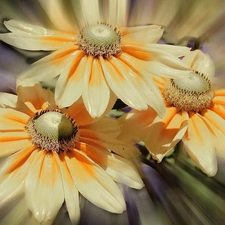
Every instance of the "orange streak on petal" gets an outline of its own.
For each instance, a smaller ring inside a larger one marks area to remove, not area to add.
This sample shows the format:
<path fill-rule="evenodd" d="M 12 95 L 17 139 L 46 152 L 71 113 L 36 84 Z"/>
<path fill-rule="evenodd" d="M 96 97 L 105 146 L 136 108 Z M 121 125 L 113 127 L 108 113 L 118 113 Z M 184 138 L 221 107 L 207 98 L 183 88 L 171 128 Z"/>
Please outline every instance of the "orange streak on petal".
<path fill-rule="evenodd" d="M 218 95 L 219 96 L 215 96 L 212 101 L 213 104 L 217 104 L 225 106 L 225 94 L 224 96 Z"/>
<path fill-rule="evenodd" d="M 179 110 L 180 109 L 178 109 L 174 107 L 169 107 L 168 106 L 166 115 L 163 119 L 164 124 L 164 128 L 166 128 L 174 117 Z"/>
<path fill-rule="evenodd" d="M 74 47 L 67 48 L 57 52 L 53 53 L 52 54 L 50 59 L 52 63 L 58 64 L 58 63 L 66 60 L 70 54 L 80 49 L 79 48 L 79 47 L 75 45 Z"/>
<path fill-rule="evenodd" d="M 130 45 L 123 45 L 122 47 L 122 51 L 123 51 L 141 60 L 148 61 L 150 61 L 152 59 L 152 55 L 151 54 L 146 47 L 142 47 Z"/>
<path fill-rule="evenodd" d="M 14 158 L 12 162 L 9 166 L 6 172 L 7 173 L 11 173 L 16 170 L 20 168 L 22 166 L 23 166 L 30 156 L 32 152 L 36 149 L 36 147 L 32 145 L 28 146 L 30 147 L 25 148 L 18 152 L 18 154 L 14 155 Z"/>
<path fill-rule="evenodd" d="M 215 96 L 225 96 L 225 89 L 219 89 L 221 90 L 217 90 L 214 92 Z"/>
<path fill-rule="evenodd" d="M 212 104 L 210 107 L 210 109 L 219 115 L 223 118 L 225 119 L 225 107 L 221 106 L 222 105 Z"/>
<path fill-rule="evenodd" d="M 77 69 L 79 64 L 80 64 L 81 59 L 85 56 L 85 52 L 83 51 L 77 51 L 76 53 L 75 51 L 76 57 L 74 60 L 74 61 L 71 66 L 68 74 L 68 78 L 71 78 L 73 76 L 72 80 L 73 78 L 73 81 L 76 81 L 77 78 L 81 76 L 74 76 L 73 77 L 74 73 L 75 73 Z"/>
<path fill-rule="evenodd" d="M 43 41 L 48 41 L 57 42 L 66 43 L 76 41 L 71 38 L 72 37 L 69 38 L 57 36 L 45 36 L 43 37 L 42 38 Z"/>
<path fill-rule="evenodd" d="M 89 79 L 89 85 L 92 86 L 101 86 L 102 82 L 102 80 L 104 77 L 100 61 L 98 58 L 94 58 L 92 65 L 92 69 L 91 72 Z"/>

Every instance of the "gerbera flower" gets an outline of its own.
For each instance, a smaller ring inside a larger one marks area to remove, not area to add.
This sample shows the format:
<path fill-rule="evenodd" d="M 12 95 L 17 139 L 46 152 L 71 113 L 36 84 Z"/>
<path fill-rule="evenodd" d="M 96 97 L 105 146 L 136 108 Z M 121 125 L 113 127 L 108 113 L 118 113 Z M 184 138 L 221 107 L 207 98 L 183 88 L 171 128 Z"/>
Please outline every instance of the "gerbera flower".
<path fill-rule="evenodd" d="M 61 109 L 56 106 L 52 92 L 49 90 L 43 90 L 39 84 L 32 87 L 18 87 L 18 97 L 14 95 L 1 93 L 0 98 L 0 147 L 0 156 L 6 159 L 1 159 L 0 174 L 0 203 L 1 213 L 6 212 L 5 205 L 13 206 L 8 202 L 12 202 L 24 193 L 26 202 L 26 207 L 32 212 L 34 217 L 40 222 L 52 221 L 55 217 L 61 206 L 65 202 L 72 223 L 76 223 L 79 219 L 79 193 L 95 205 L 110 212 L 117 213 L 122 213 L 126 208 L 124 200 L 120 190 L 114 181 L 121 183 L 133 188 L 139 189 L 143 187 L 143 183 L 135 167 L 127 158 L 133 158 L 139 151 L 116 139 L 120 132 L 121 127 L 117 120 L 105 117 L 94 119 L 90 116 L 81 102 L 77 102 L 66 109 Z M 0 219 L 4 218 L 3 214 Z"/>
<path fill-rule="evenodd" d="M 153 158 L 160 162 L 169 152 L 181 140 L 188 154 L 203 171 L 210 176 L 216 175 L 217 169 L 217 156 L 224 158 L 225 136 L 225 116 L 224 112 L 225 100 L 225 89 L 213 90 L 214 65 L 210 57 L 199 50 L 195 50 L 189 55 L 183 58 L 182 62 L 191 67 L 193 72 L 190 78 L 176 79 L 163 79 L 154 78 L 164 97 L 166 105 L 166 116 L 162 119 L 158 117 L 154 111 L 150 108 L 146 111 L 140 112 L 133 110 L 122 118 L 126 123 L 124 127 L 123 135 L 131 135 L 137 138 L 134 141 L 144 139 L 146 147 L 150 152 Z M 136 131 L 136 136 L 132 133 Z M 132 127 L 136 125 L 135 129 Z"/>
<path fill-rule="evenodd" d="M 60 1 L 48 2 L 40 1 L 40 3 L 49 17 L 54 27 L 50 29 L 14 20 L 5 21 L 4 23 L 10 33 L 1 34 L 0 39 L 5 42 L 18 48 L 32 51 L 41 50 L 54 52 L 33 64 L 30 69 L 24 72 L 19 79 L 24 80 L 31 80 L 38 82 L 53 78 L 60 75 L 56 85 L 55 97 L 60 107 L 67 107 L 77 100 L 82 96 L 85 106 L 92 117 L 98 117 L 104 112 L 108 104 L 111 99 L 111 95 L 115 95 L 125 103 L 139 110 L 147 109 L 148 104 L 162 117 L 165 112 L 165 108 L 161 94 L 150 77 L 149 72 L 155 75 L 175 78 L 182 75 L 189 76 L 190 70 L 186 65 L 181 63 L 178 57 L 185 55 L 189 53 L 189 49 L 185 47 L 180 47 L 160 44 L 156 44 L 162 35 L 163 31 L 160 26 L 155 25 L 151 25 L 131 27 L 126 27 L 127 24 L 129 5 L 126 1 L 101 1 L 97 0 L 89 1 L 67 1 L 67 4 Z"/>

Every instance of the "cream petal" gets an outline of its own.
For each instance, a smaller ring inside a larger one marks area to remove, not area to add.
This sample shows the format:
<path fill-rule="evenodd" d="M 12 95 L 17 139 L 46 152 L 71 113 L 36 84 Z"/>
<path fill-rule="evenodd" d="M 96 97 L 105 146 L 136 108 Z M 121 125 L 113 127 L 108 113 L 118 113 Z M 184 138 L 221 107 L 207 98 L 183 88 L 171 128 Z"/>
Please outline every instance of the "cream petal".
<path fill-rule="evenodd" d="M 140 63 L 140 60 L 137 59 L 125 53 L 122 53 L 119 58 L 120 59 L 130 68 L 134 71 L 138 71 L 137 74 L 140 78 L 138 81 L 139 85 L 139 92 L 142 93 L 142 97 L 146 103 L 150 106 L 158 113 L 160 117 L 164 117 L 165 113 L 165 105 L 160 91 L 152 79 L 151 75 L 144 70 L 145 64 Z"/>
<path fill-rule="evenodd" d="M 157 50 L 160 50 L 166 52 L 168 54 L 170 54 L 178 58 L 179 57 L 187 56 L 187 55 L 191 54 L 190 48 L 182 46 L 171 45 L 167 44 L 158 44 L 156 45 L 148 45 L 148 47 L 153 48 L 157 48 Z"/>
<path fill-rule="evenodd" d="M 187 129 L 188 121 L 188 114 L 184 111 L 178 112 L 178 109 L 174 108 L 174 107 L 167 108 L 166 115 L 163 119 L 157 118 L 155 119 L 150 127 L 145 130 L 148 134 L 145 139 L 144 138 L 146 147 L 150 152 L 151 153 L 153 158 L 157 160 L 159 162 L 161 162 L 164 157 L 172 148 L 176 146 L 176 145 L 183 137 Z"/>
<path fill-rule="evenodd" d="M 36 219 L 40 222 L 52 221 L 54 219 L 63 203 L 64 199 L 63 186 L 62 188 L 61 175 L 55 157 L 58 157 L 57 153 L 54 152 L 50 153 L 43 151 L 36 151 L 35 154 L 32 165 L 30 167 L 27 178 L 25 182 L 25 189 L 27 205 L 33 214 Z"/>
<path fill-rule="evenodd" d="M 117 185 L 113 181 L 107 174 L 104 170 L 103 170 L 96 164 L 87 157 L 78 151 L 74 150 L 72 154 L 65 158 L 68 167 L 70 171 L 76 186 L 79 191 L 85 198 L 98 207 L 114 213 L 122 213 L 126 208 L 124 200 L 121 192 Z"/>
<path fill-rule="evenodd" d="M 75 51 L 70 58 L 70 59 L 63 70 L 56 84 L 55 94 L 55 98 L 57 103 L 60 107 L 66 107 L 74 103 L 80 97 L 82 93 L 83 83 L 83 76 L 86 67 L 87 59 L 84 52 L 82 51 Z"/>
<path fill-rule="evenodd" d="M 49 90 L 44 90 L 41 86 L 41 85 L 37 83 L 33 86 L 27 86 L 29 87 L 23 86 L 25 87 L 19 86 L 18 85 L 17 91 L 18 97 L 19 95 L 19 100 L 23 102 L 31 111 L 36 112 L 41 109 L 43 110 L 49 108 L 55 108 L 56 106 L 55 102 L 54 101 L 54 94 L 48 89 Z M 28 92 L 29 94 L 29 95 L 27 94 Z"/>
<path fill-rule="evenodd" d="M 78 29 L 77 24 L 76 24 L 74 19 L 68 12 L 69 6 L 67 6 L 63 0 L 55 1 L 56 0 L 51 0 L 45 1 L 41 0 L 39 2 L 44 10 L 48 16 L 48 17 L 52 23 L 58 30 L 72 33 L 76 32 Z"/>
<path fill-rule="evenodd" d="M 100 59 L 101 61 L 103 71 L 106 79 L 110 87 L 117 96 L 124 102 L 128 105 L 140 110 L 147 109 L 147 105 L 144 101 L 139 91 L 140 87 L 139 88 L 138 83 L 140 83 L 140 77 L 133 71 L 121 61 L 113 57 L 112 58 L 109 63 L 109 61 L 102 58 Z"/>
<path fill-rule="evenodd" d="M 145 136 L 147 135 L 146 130 L 147 127 L 151 125 L 157 116 L 157 113 L 149 107 L 147 110 L 143 111 L 133 110 L 130 112 L 125 114 L 119 118 L 117 119 L 122 122 L 123 126 L 121 134 L 119 135 L 119 139 L 135 144 L 139 142 L 144 140 Z"/>
<path fill-rule="evenodd" d="M 59 157 L 56 157 L 57 162 L 60 169 L 62 180 L 62 182 L 64 193 L 66 207 L 68 211 L 70 219 L 73 225 L 74 224 L 78 224 L 80 217 L 80 208 L 79 204 L 80 202 L 79 197 L 79 193 L 76 187 L 73 182 L 72 177 L 68 168 L 66 164 L 65 159 L 66 153 L 64 152 L 60 152 L 59 155 Z"/>
<path fill-rule="evenodd" d="M 106 21 L 112 25 L 116 27 L 119 26 L 123 26 L 127 25 L 128 16 L 129 4 L 129 0 L 109 0 L 108 2 L 107 13 L 107 17 Z"/>
<path fill-rule="evenodd" d="M 137 170 L 130 160 L 127 160 L 119 156 L 109 152 L 104 152 L 98 149 L 98 148 L 88 144 L 82 143 L 79 144 L 79 148 L 83 152 L 97 164 L 102 168 L 111 176 L 114 181 L 124 184 L 128 186 L 136 189 L 140 189 L 144 186 L 139 174 L 138 174 Z"/>
<path fill-rule="evenodd" d="M 84 85 L 82 92 L 82 96 L 84 101 L 84 103 L 88 111 L 93 118 L 96 117 L 100 117 L 105 111 L 107 107 L 109 101 L 110 95 L 110 91 L 108 86 L 105 80 L 99 59 L 89 56 L 84 75 L 84 81 L 83 85 Z"/>
<path fill-rule="evenodd" d="M 65 66 L 73 53 L 75 51 L 78 49 L 77 46 L 72 46 L 64 48 L 63 48 L 56 51 L 47 56 L 32 64 L 29 69 L 28 69 L 22 73 L 19 77 L 20 80 L 30 81 L 34 82 L 33 83 L 51 79 L 57 76 L 62 72 L 65 67 Z"/>
<path fill-rule="evenodd" d="M 223 151 L 225 147 L 225 120 L 217 114 L 214 112 L 210 110 L 206 110 L 203 114 L 203 117 L 202 117 L 210 130 L 212 130 L 212 138 L 214 139 L 214 143 L 216 148 L 220 154 L 220 157 L 224 157 Z M 222 151 L 222 152 L 220 151 L 221 149 Z"/>
<path fill-rule="evenodd" d="M 158 42 L 161 37 L 163 33 L 163 29 L 160 28 L 162 27 L 155 25 L 149 25 L 147 26 L 126 27 L 122 27 L 118 28 L 122 36 L 122 43 L 127 44 L 125 43 L 141 45 L 144 43 L 154 43 Z"/>
<path fill-rule="evenodd" d="M 80 134 L 79 141 L 82 142 L 86 143 L 97 148 L 102 148 L 108 151 L 107 149 L 114 152 L 119 155 L 126 158 L 132 158 L 140 155 L 140 153 L 137 148 L 134 147 L 130 144 L 132 143 L 127 143 L 123 141 L 113 138 L 112 138 L 106 134 L 102 134 L 98 133 L 93 130 L 87 129 L 81 129 L 79 130 Z"/>
<path fill-rule="evenodd" d="M 202 170 L 205 173 L 209 176 L 213 176 L 216 174 L 217 170 L 217 162 L 214 143 L 212 136 L 212 134 L 207 126 L 204 121 L 204 120 L 200 114 L 191 114 L 189 119 L 188 128 L 182 140 L 189 155 Z"/>
<path fill-rule="evenodd" d="M 132 188 L 139 189 L 140 189 L 144 186 L 143 182 L 140 177 L 140 176 L 137 171 L 137 170 L 133 164 L 129 161 L 121 157 L 114 154 L 112 154 L 108 156 L 108 158 L 106 172 L 112 177 L 114 181 L 124 184 Z"/>
<path fill-rule="evenodd" d="M 189 55 L 185 56 L 182 60 L 183 62 L 189 66 L 194 70 L 204 74 L 212 80 L 215 74 L 215 68 L 214 64 L 209 55 L 204 53 L 200 50 L 194 50 L 196 51 L 191 51 Z"/>
<path fill-rule="evenodd" d="M 7 93 L 2 93 L 1 91 L 0 96 L 0 107 L 2 107 L 3 108 L 8 106 L 11 107 L 15 108 L 16 106 L 17 101 L 18 97 L 15 95 Z"/>
<path fill-rule="evenodd" d="M 0 147 L 1 145 L 0 157 L 3 157 L 8 156 L 12 154 L 25 147 L 31 146 L 32 144 L 30 140 L 29 141 L 30 135 L 26 132 L 0 132 Z"/>
<path fill-rule="evenodd" d="M 68 45 L 72 46 L 75 42 L 76 36 L 76 34 L 72 34 L 56 31 L 33 25 L 14 20 L 9 20 L 11 21 L 5 21 L 4 23 L 7 29 L 11 31 L 13 33 L 8 33 L 0 34 L 0 40 L 4 41 L 6 43 L 18 48 L 28 50 L 47 50 L 47 51 L 59 49 Z"/>
<path fill-rule="evenodd" d="M 101 21 L 100 12 L 100 5 L 99 0 L 94 0 L 90 1 L 86 0 L 81 0 L 83 1 L 72 1 L 73 8 L 74 12 L 74 14 L 76 17 L 77 21 L 79 24 L 80 29 L 84 28 L 86 26 L 94 24 L 97 24 L 97 22 L 103 22 Z"/>
<path fill-rule="evenodd" d="M 17 111 L 13 109 L 7 108 L 0 108 L 0 131 L 23 131 L 25 130 L 25 126 L 27 123 L 29 119 L 29 116 L 21 112 Z"/>

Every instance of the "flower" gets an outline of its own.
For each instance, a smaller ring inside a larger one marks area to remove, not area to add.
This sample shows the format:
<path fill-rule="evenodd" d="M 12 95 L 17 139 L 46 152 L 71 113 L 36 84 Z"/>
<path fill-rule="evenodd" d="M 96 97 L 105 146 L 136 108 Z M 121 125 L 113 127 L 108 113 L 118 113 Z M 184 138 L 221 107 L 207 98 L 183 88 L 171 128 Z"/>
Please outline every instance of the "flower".
<path fill-rule="evenodd" d="M 195 50 L 189 55 L 183 58 L 183 62 L 192 68 L 193 73 L 190 78 L 172 79 L 154 78 L 164 97 L 166 106 L 166 116 L 162 119 L 158 117 L 154 111 L 150 108 L 146 111 L 140 112 L 133 110 L 122 118 L 125 122 L 123 134 L 121 135 L 124 139 L 131 135 L 136 137 L 134 142 L 144 139 L 146 148 L 148 149 L 154 159 L 160 162 L 175 146 L 181 139 L 186 152 L 201 169 L 205 173 L 210 176 L 216 175 L 217 169 L 217 156 L 224 158 L 223 150 L 225 146 L 225 116 L 224 112 L 225 100 L 225 89 L 213 90 L 214 68 L 213 62 L 208 55 L 199 50 Z M 137 125 L 134 130 L 134 124 Z"/>
<path fill-rule="evenodd" d="M 181 63 L 178 57 L 189 54 L 189 48 L 160 44 L 156 44 L 162 35 L 163 31 L 160 26 L 154 25 L 150 25 L 130 27 L 126 27 L 127 24 L 129 4 L 124 1 L 101 2 L 97 0 L 92 1 L 72 1 L 65 4 L 60 1 L 48 2 L 41 1 L 40 3 L 44 9 L 54 27 L 48 28 L 30 24 L 15 20 L 4 21 L 4 24 L 11 33 L 5 33 L 0 35 L 1 40 L 15 47 L 31 51 L 41 50 L 54 52 L 33 64 L 28 70 L 21 74 L 20 80 L 30 80 L 38 82 L 50 79 L 60 75 L 56 84 L 55 97 L 60 107 L 67 107 L 77 100 L 82 96 L 85 106 L 92 117 L 99 117 L 106 109 L 109 101 L 116 101 L 111 99 L 111 95 L 115 95 L 128 105 L 139 110 L 147 109 L 149 104 L 162 118 L 165 112 L 165 107 L 160 93 L 151 78 L 150 72 L 155 75 L 175 78 L 182 75 L 189 76 L 190 70 L 186 65 Z"/>
<path fill-rule="evenodd" d="M 58 108 L 54 100 L 53 93 L 49 90 L 42 89 L 38 83 L 31 87 L 25 87 L 19 86 L 17 89 L 18 96 L 1 92 L 0 99 L 0 143 L 1 147 L 0 152 L 1 161 L 0 172 L 0 208 L 6 210 L 4 205 L 10 205 L 12 208 L 12 202 L 24 193 L 26 205 L 38 222 L 52 222 L 63 203 L 65 202 L 71 221 L 74 225 L 79 219 L 80 214 L 79 205 L 79 193 L 92 203 L 97 206 L 110 212 L 117 213 L 122 213 L 126 208 L 122 193 L 115 182 L 121 183 L 133 188 L 139 189 L 143 187 L 143 183 L 135 167 L 131 162 L 132 158 L 140 152 L 128 144 L 121 141 L 117 140 L 121 127 L 117 120 L 106 117 L 93 119 L 86 110 L 82 102 L 76 102 L 68 108 Z"/>

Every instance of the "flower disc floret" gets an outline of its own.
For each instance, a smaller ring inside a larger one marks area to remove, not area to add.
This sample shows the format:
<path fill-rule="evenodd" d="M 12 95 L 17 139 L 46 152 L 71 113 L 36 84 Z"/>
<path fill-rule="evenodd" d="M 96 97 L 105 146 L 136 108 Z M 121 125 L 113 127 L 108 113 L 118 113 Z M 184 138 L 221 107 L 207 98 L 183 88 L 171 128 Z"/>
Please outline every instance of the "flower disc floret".
<path fill-rule="evenodd" d="M 78 128 L 74 120 L 64 113 L 58 110 L 50 111 L 44 110 L 35 114 L 33 118 L 28 122 L 26 128 L 30 135 L 32 140 L 32 143 L 40 148 L 40 149 L 50 151 L 66 151 L 75 146 L 77 137 Z"/>
<path fill-rule="evenodd" d="M 98 23 L 100 24 L 93 25 L 86 27 L 81 31 L 79 40 L 78 41 L 78 45 L 81 47 L 79 48 L 83 50 L 87 53 L 85 54 L 91 55 L 96 57 L 100 56 L 107 57 L 118 54 L 121 50 L 121 36 L 120 32 L 117 31 L 116 28 L 112 28 L 112 26 L 108 24 Z"/>
<path fill-rule="evenodd" d="M 211 83 L 210 79 L 203 74 L 201 74 L 196 71 L 192 73 L 190 77 L 186 78 L 176 79 L 171 79 L 166 82 L 164 88 L 164 92 L 165 100 L 175 107 L 179 108 L 188 112 L 198 112 L 203 110 L 207 108 L 211 105 L 212 100 L 214 96 L 214 92 L 211 87 Z"/>

